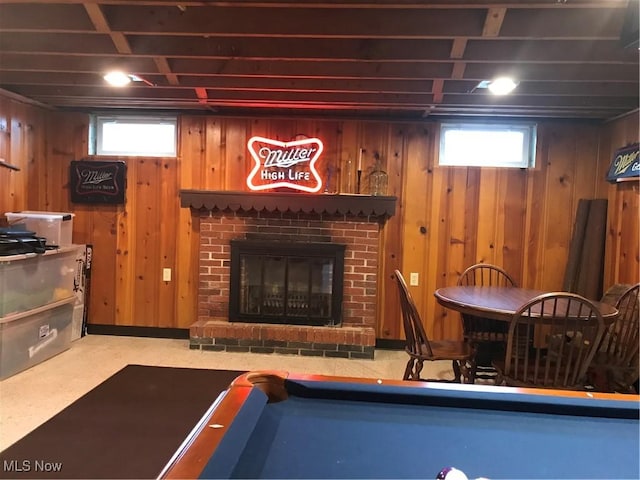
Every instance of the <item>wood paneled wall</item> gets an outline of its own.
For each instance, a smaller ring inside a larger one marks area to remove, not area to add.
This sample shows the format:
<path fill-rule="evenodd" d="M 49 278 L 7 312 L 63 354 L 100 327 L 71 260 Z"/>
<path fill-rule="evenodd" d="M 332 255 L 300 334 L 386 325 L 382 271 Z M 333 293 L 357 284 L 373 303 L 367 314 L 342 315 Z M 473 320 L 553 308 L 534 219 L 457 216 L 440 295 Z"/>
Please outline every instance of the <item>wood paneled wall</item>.
<path fill-rule="evenodd" d="M 325 142 L 322 166 L 325 176 L 331 175 L 330 191 L 346 191 L 349 160 L 354 178 L 359 148 L 364 148 L 362 192 L 368 193 L 368 177 L 378 153 L 389 175 L 388 194 L 398 196 L 397 214 L 386 222 L 381 237 L 381 267 L 377 330 L 378 338 L 402 339 L 398 299 L 391 275 L 394 269 L 419 273 L 420 286 L 411 288 L 429 332 L 436 338 L 461 335 L 459 317 L 437 305 L 432 293 L 438 287 L 455 284 L 458 275 L 466 266 L 479 261 L 501 264 L 524 286 L 545 289 L 561 289 L 578 200 L 582 198 L 609 198 L 609 214 L 604 285 L 637 282 L 640 270 L 638 214 L 640 210 L 638 182 L 612 185 L 603 180 L 614 150 L 639 139 L 637 113 L 603 126 L 549 121 L 539 122 L 536 167 L 529 170 L 437 167 L 438 126 L 436 122 L 410 123 L 229 118 L 191 115 L 180 116 L 178 159 L 122 158 L 128 166 L 126 204 L 122 206 L 93 206 L 70 204 L 68 192 L 69 161 L 87 157 L 88 118 L 85 114 L 53 112 L 0 97 L 0 156 L 21 168 L 19 173 L 0 167 L 0 212 L 25 209 L 74 212 L 74 242 L 94 244 L 94 257 L 89 318 L 91 324 L 187 328 L 196 318 L 199 225 L 188 209 L 179 208 L 179 189 L 246 190 L 245 177 L 252 162 L 245 147 L 249 137 L 256 134 L 288 141 L 298 135 L 317 136 Z M 162 282 L 162 268 L 172 268 L 172 282 Z"/>
<path fill-rule="evenodd" d="M 599 198 L 608 198 L 608 224 L 605 257 L 605 286 L 620 283 L 632 284 L 639 282 L 640 270 L 640 182 L 636 180 L 613 185 L 608 184 L 600 185 L 595 195 Z M 599 158 L 602 165 L 608 165 L 615 150 L 619 148 L 639 141 L 639 116 L 638 112 L 606 125 L 601 129 L 600 140 Z"/>

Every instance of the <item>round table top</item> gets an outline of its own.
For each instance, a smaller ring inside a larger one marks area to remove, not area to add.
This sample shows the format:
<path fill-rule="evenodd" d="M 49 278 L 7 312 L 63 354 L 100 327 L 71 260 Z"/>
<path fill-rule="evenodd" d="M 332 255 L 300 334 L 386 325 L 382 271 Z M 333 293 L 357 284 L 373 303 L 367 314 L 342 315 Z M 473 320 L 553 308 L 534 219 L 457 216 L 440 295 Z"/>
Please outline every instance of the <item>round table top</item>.
<path fill-rule="evenodd" d="M 548 292 L 532 289 L 513 287 L 476 286 L 454 286 L 437 289 L 434 294 L 438 302 L 445 307 L 465 314 L 505 321 L 509 321 L 518 309 L 527 302 L 537 296 Z M 606 322 L 613 322 L 618 314 L 618 310 L 614 306 L 599 302 L 592 302 L 598 309 Z"/>

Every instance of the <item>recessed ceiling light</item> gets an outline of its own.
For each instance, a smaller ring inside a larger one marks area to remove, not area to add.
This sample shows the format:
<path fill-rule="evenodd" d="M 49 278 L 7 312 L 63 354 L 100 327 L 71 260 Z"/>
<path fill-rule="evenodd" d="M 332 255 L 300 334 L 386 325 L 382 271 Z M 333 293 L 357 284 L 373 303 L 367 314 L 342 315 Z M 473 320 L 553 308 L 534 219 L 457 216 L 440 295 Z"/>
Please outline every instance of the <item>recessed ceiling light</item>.
<path fill-rule="evenodd" d="M 132 80 L 131 76 L 120 71 L 112 71 L 105 74 L 103 78 L 112 86 L 121 87 L 129 84 Z"/>
<path fill-rule="evenodd" d="M 493 94 L 500 95 L 505 95 L 510 93 L 516 88 L 518 84 L 512 79 L 508 77 L 500 77 L 495 79 L 488 83 L 487 87 Z"/>
<path fill-rule="evenodd" d="M 157 86 L 151 82 L 146 79 L 134 74 L 126 73 L 119 71 L 111 71 L 104 75 L 104 79 L 112 86 L 121 87 L 125 86 L 132 82 L 140 82 L 145 84 L 149 86 Z"/>

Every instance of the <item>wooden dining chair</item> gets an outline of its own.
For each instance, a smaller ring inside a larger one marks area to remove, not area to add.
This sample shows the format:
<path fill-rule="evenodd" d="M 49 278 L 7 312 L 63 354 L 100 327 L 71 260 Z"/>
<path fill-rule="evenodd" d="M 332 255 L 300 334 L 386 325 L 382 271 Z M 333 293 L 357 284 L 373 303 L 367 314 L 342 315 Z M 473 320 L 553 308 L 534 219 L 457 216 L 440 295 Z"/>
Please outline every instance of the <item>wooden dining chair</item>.
<path fill-rule="evenodd" d="M 638 379 L 639 375 L 640 327 L 640 283 L 626 288 L 614 304 L 619 312 L 615 321 L 607 328 L 591 366 L 589 370 L 589 379 L 597 391 L 626 393 L 637 393 L 634 384 Z"/>
<path fill-rule="evenodd" d="M 458 280 L 457 284 L 460 286 L 476 286 L 516 286 L 516 283 L 512 277 L 502 268 L 498 266 L 486 263 L 479 263 L 469 267 L 463 271 Z"/>
<path fill-rule="evenodd" d="M 523 305 L 514 315 L 509 326 L 505 356 L 503 360 L 494 361 L 494 367 L 497 371 L 496 384 L 500 385 L 579 390 L 586 389 L 586 374 L 602 338 L 605 330 L 604 320 L 597 307 L 589 300 L 576 294 L 565 292 L 555 292 L 540 295 Z"/>
<path fill-rule="evenodd" d="M 463 334 L 466 339 L 476 345 L 478 351 L 476 359 L 477 363 L 475 375 L 479 378 L 486 379 L 493 379 L 495 372 L 491 364 L 494 358 L 504 355 L 502 347 L 506 341 L 508 328 L 508 323 L 462 313 Z M 486 286 L 515 287 L 516 283 L 513 279 L 505 270 L 498 266 L 485 263 L 479 263 L 469 267 L 463 271 L 457 282 L 457 286 Z"/>
<path fill-rule="evenodd" d="M 469 342 L 454 340 L 445 340 L 433 341 L 428 338 L 421 319 L 404 278 L 399 270 L 395 270 L 394 274 L 397 282 L 406 341 L 405 349 L 409 357 L 402 380 L 422 380 L 421 373 L 425 361 L 451 360 L 455 382 L 473 383 L 471 375 L 474 370 L 474 359 L 475 351 L 473 346 Z"/>
<path fill-rule="evenodd" d="M 498 266 L 490 264 L 481 263 L 473 265 L 465 270 L 460 276 L 457 283 L 458 286 L 485 286 L 516 287 L 516 282 L 505 270 Z M 468 315 L 463 315 L 463 329 L 465 338 L 477 342 L 493 342 L 506 340 L 507 328 L 504 322 Z"/>

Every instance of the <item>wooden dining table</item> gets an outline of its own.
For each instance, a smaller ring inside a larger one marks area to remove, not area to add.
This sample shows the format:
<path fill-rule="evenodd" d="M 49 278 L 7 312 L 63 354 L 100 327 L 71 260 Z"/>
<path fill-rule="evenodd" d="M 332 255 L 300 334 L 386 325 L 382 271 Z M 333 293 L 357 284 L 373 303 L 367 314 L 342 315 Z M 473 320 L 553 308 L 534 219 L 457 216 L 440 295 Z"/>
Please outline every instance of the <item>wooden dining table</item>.
<path fill-rule="evenodd" d="M 449 309 L 457 311 L 463 314 L 509 322 L 520 307 L 537 296 L 548 292 L 532 289 L 513 287 L 481 286 L 451 286 L 437 289 L 434 294 L 439 304 Z M 618 314 L 618 310 L 610 304 L 599 302 L 591 302 L 598 308 L 606 324 L 610 324 L 614 322 Z"/>
<path fill-rule="evenodd" d="M 438 289 L 433 293 L 439 304 L 448 309 L 460 312 L 464 316 L 472 316 L 504 322 L 504 327 L 499 329 L 505 332 L 511 320 L 520 307 L 529 301 L 542 294 L 549 293 L 541 290 L 513 287 L 483 286 L 452 286 Z M 476 359 L 478 367 L 492 370 L 493 359 L 504 356 L 503 343 L 498 341 L 478 342 Z M 600 302 L 593 302 L 600 312 L 606 326 L 612 324 L 617 317 L 618 311 L 614 306 Z M 536 342 L 542 342 L 543 335 L 536 335 Z M 479 373 L 476 378 L 493 378 Z"/>

